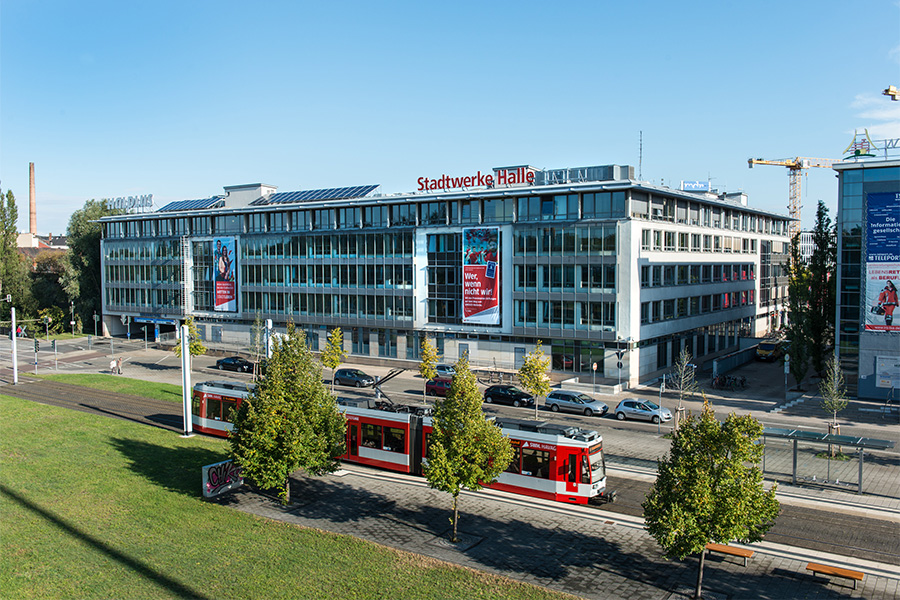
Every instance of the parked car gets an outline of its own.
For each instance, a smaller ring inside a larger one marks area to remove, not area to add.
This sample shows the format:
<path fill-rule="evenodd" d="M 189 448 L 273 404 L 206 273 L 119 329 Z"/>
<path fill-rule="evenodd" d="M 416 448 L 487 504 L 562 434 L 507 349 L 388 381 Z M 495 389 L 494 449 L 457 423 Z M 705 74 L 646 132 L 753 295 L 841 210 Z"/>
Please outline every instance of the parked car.
<path fill-rule="evenodd" d="M 426 393 L 430 396 L 435 396 L 446 397 L 451 385 L 452 379 L 441 377 L 437 377 L 426 382 Z"/>
<path fill-rule="evenodd" d="M 615 410 L 615 415 L 618 420 L 623 420 L 627 418 L 650 421 L 654 423 L 666 422 L 672 419 L 672 415 L 669 409 L 661 407 L 651 400 L 647 400 L 633 398 L 623 400 L 618 404 Z"/>
<path fill-rule="evenodd" d="M 250 361 L 239 356 L 232 356 L 217 360 L 215 365 L 218 370 L 227 370 L 239 372 L 251 372 L 253 369 L 253 363 Z"/>
<path fill-rule="evenodd" d="M 778 341 L 764 341 L 758 344 L 756 352 L 756 358 L 759 360 L 773 361 L 781 357 L 782 353 L 782 343 Z"/>
<path fill-rule="evenodd" d="M 436 372 L 438 373 L 438 377 L 451 377 L 456 374 L 455 369 L 452 365 L 444 364 L 437 364 L 435 367 Z"/>
<path fill-rule="evenodd" d="M 512 385 L 494 385 L 487 388 L 484 393 L 484 402 L 489 403 L 495 403 L 511 405 L 516 407 L 525 406 L 534 406 L 534 397 Z"/>
<path fill-rule="evenodd" d="M 375 378 L 358 369 L 346 368 L 336 370 L 334 377 L 334 383 L 338 385 L 343 385 L 359 387 L 367 387 L 375 385 Z"/>
<path fill-rule="evenodd" d="M 606 404 L 580 392 L 564 390 L 553 390 L 547 397 L 545 404 L 552 412 L 564 411 L 582 414 L 589 417 L 593 415 L 597 415 L 601 416 L 606 414 L 609 408 Z"/>

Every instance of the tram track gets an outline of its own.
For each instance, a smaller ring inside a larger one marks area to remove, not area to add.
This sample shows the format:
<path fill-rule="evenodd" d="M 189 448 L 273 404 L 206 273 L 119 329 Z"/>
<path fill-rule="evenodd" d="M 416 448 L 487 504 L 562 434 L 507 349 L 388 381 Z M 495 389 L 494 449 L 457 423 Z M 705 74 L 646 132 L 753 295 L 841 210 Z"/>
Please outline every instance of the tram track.
<path fill-rule="evenodd" d="M 840 507 L 814 508 L 783 503 L 781 514 L 766 536 L 767 541 L 803 548 L 893 564 L 900 565 L 900 520 L 888 514 L 883 519 L 841 512 Z M 182 418 L 180 406 L 176 403 L 107 391 L 58 382 L 25 378 L 19 385 L 0 387 L 0 393 L 44 404 L 122 419 L 175 431 L 182 431 Z M 588 506 L 600 511 L 640 518 L 644 514 L 641 505 L 652 484 L 648 477 L 630 478 L 625 474 L 610 475 L 609 488 L 617 492 L 616 502 Z"/>

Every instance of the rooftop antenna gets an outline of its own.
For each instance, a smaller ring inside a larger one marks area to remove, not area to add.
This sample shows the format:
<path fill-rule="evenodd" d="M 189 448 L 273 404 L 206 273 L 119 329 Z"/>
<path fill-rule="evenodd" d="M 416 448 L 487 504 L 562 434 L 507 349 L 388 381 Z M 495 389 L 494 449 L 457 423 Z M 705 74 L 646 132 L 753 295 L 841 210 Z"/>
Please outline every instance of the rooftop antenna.
<path fill-rule="evenodd" d="M 642 180 L 642 130 L 639 130 L 639 167 L 638 180 Z"/>

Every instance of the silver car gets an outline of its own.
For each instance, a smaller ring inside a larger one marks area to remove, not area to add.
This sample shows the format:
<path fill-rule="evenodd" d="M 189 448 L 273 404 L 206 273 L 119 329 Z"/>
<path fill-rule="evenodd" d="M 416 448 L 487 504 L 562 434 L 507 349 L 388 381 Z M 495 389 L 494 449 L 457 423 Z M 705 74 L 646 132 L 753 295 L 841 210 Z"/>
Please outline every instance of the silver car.
<path fill-rule="evenodd" d="M 615 409 L 615 415 L 618 420 L 623 420 L 627 418 L 650 421 L 654 423 L 666 422 L 672 419 L 672 414 L 668 409 L 661 407 L 651 400 L 647 400 L 635 398 L 622 400 Z"/>
<path fill-rule="evenodd" d="M 556 412 L 561 411 L 572 412 L 589 416 L 595 415 L 602 416 L 608 412 L 608 406 L 581 392 L 562 390 L 556 390 L 548 394 L 545 404 L 551 411 Z"/>

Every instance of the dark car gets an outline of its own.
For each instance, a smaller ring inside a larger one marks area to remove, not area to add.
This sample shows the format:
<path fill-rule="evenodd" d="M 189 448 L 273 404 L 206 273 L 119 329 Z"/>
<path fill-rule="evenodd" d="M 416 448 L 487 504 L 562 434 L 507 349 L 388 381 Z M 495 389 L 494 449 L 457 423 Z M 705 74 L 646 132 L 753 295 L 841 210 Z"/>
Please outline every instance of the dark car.
<path fill-rule="evenodd" d="M 511 405 L 516 407 L 523 406 L 534 406 L 534 398 L 527 393 L 511 385 L 495 385 L 487 388 L 484 393 L 484 402 L 489 403 L 494 403 Z"/>
<path fill-rule="evenodd" d="M 430 396 L 435 396 L 446 397 L 453 379 L 439 377 L 426 381 L 426 393 Z"/>
<path fill-rule="evenodd" d="M 233 356 L 220 359 L 216 361 L 216 368 L 220 370 L 227 370 L 239 372 L 251 372 L 253 369 L 253 362 L 238 356 Z"/>
<path fill-rule="evenodd" d="M 357 369 L 345 368 L 336 370 L 334 377 L 334 383 L 338 385 L 343 385 L 359 387 L 369 387 L 374 385 L 375 381 L 373 377 Z"/>

